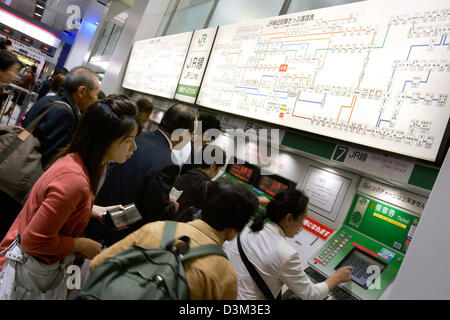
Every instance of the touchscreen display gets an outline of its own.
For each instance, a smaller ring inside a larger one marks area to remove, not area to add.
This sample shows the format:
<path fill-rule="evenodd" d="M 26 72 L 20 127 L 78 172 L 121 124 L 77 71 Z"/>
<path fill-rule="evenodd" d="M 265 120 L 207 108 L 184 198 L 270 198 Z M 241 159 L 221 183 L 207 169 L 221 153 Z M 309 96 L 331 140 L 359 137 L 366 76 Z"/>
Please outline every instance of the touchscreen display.
<path fill-rule="evenodd" d="M 357 248 L 355 248 L 336 266 L 336 270 L 342 267 L 347 266 L 352 266 L 354 267 L 351 273 L 351 280 L 365 289 L 368 289 L 377 277 L 374 275 L 378 273 L 381 275 L 381 272 L 385 269 L 386 265 L 382 262 L 378 260 Z"/>

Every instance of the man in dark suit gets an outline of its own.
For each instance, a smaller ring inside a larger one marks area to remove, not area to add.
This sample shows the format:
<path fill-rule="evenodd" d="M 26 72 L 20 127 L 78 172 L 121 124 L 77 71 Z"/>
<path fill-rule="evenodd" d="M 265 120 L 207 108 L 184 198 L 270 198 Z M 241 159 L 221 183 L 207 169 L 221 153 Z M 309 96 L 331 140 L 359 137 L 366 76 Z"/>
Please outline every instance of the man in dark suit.
<path fill-rule="evenodd" d="M 195 114 L 189 107 L 178 104 L 168 109 L 162 119 L 158 130 L 154 132 L 144 131 L 136 138 L 137 149 L 129 160 L 123 164 L 112 163 L 107 170 L 105 181 L 98 193 L 95 204 L 102 206 L 111 203 L 115 204 L 120 203 L 124 205 L 135 203 L 143 218 L 138 224 L 121 231 L 116 231 L 109 230 L 104 239 L 105 245 L 110 245 L 120 240 L 144 224 L 154 221 L 173 219 L 177 210 L 178 203 L 169 199 L 169 194 L 179 173 L 179 168 L 172 160 L 172 149 L 182 142 L 182 139 L 177 139 L 177 133 L 182 132 L 184 137 L 188 137 L 192 133 L 194 128 Z M 86 231 L 87 235 L 99 239 L 98 227 L 93 226 Z"/>
<path fill-rule="evenodd" d="M 44 167 L 51 162 L 57 153 L 68 144 L 78 124 L 81 114 L 89 105 L 97 100 L 97 95 L 100 89 L 100 83 L 96 74 L 90 69 L 83 67 L 77 67 L 67 74 L 64 80 L 64 91 L 58 96 L 46 96 L 38 100 L 33 106 L 22 123 L 25 128 L 45 107 L 54 102 L 62 101 L 49 112 L 39 124 L 33 134 L 41 142 L 42 163 Z"/>

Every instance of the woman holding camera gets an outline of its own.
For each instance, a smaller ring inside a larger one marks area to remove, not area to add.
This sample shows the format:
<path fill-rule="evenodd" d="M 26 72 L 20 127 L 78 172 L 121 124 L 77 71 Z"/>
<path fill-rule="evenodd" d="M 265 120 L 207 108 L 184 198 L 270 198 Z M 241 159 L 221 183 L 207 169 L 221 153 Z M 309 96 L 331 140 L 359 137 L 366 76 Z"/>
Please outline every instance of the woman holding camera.
<path fill-rule="evenodd" d="M 122 163 L 129 159 L 136 149 L 135 138 L 141 130 L 138 111 L 135 105 L 127 101 L 108 99 L 104 99 L 91 104 L 83 114 L 78 127 L 68 147 L 39 179 L 32 188 L 30 195 L 22 210 L 0 245 L 0 252 L 6 256 L 0 256 L 0 299 L 66 299 L 68 291 L 66 283 L 66 268 L 73 263 L 76 253 L 92 260 L 100 251 L 102 244 L 81 236 L 91 217 L 100 219 L 106 208 L 93 206 L 94 199 L 102 174 L 102 167 L 110 161 Z"/>

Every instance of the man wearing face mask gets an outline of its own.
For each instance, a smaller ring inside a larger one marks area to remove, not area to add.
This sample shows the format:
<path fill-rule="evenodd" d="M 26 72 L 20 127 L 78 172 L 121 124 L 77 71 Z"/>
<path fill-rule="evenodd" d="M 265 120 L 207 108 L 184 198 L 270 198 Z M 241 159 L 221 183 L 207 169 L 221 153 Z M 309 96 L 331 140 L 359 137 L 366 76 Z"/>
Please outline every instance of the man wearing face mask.
<path fill-rule="evenodd" d="M 96 204 L 102 206 L 108 203 L 122 203 L 126 204 L 135 203 L 143 218 L 140 222 L 124 230 L 108 230 L 103 236 L 105 245 L 110 245 L 122 239 L 144 224 L 150 222 L 161 220 L 173 219 L 178 209 L 178 203 L 168 196 L 180 171 L 179 166 L 173 162 L 172 150 L 184 141 L 176 134 L 181 132 L 181 136 L 186 137 L 192 133 L 194 129 L 195 113 L 188 107 L 178 103 L 167 110 L 162 119 L 158 130 L 154 132 L 144 131 L 136 138 L 137 150 L 129 160 L 121 165 L 113 163 L 109 166 L 104 183 L 97 196 Z M 97 239 L 102 236 L 98 229 L 103 226 L 90 226 L 88 236 Z"/>

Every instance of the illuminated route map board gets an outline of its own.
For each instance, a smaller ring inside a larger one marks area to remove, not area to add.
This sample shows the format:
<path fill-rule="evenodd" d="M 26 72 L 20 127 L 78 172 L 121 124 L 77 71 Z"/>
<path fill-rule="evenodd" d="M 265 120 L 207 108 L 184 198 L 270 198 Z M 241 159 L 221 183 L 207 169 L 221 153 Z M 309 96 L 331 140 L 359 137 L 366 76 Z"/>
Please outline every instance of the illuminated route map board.
<path fill-rule="evenodd" d="M 130 57 L 122 86 L 125 88 L 170 99 L 174 98 L 178 83 L 183 67 L 193 32 L 188 32 L 169 36 L 136 41 L 134 44 Z"/>
<path fill-rule="evenodd" d="M 421 1 L 401 0 L 391 1 L 378 0 L 356 3 L 275 17 L 219 27 L 215 42 L 197 101 L 198 105 L 368 146 L 435 162 L 450 114 L 449 94 L 450 73 L 449 60 L 450 2 L 446 0 Z"/>

